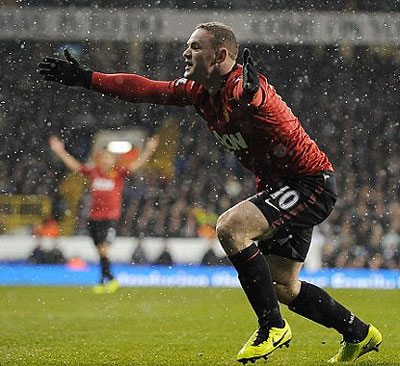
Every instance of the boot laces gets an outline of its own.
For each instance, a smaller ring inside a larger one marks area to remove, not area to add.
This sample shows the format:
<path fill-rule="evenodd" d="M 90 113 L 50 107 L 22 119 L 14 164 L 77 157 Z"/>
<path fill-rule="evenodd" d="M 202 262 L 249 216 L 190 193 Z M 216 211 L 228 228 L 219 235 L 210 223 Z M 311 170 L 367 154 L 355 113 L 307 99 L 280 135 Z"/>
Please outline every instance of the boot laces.
<path fill-rule="evenodd" d="M 257 333 L 257 335 L 254 341 L 253 342 L 253 346 L 257 346 L 262 343 L 266 341 L 268 339 L 270 331 L 270 328 L 264 327 L 260 327 Z"/>

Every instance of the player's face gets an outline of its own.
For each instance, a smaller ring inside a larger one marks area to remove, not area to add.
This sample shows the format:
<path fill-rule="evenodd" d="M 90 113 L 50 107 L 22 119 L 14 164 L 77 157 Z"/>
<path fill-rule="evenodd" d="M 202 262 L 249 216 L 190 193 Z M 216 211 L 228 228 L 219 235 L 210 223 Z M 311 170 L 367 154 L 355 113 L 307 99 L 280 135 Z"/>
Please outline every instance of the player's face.
<path fill-rule="evenodd" d="M 187 43 L 188 46 L 183 55 L 186 64 L 184 72 L 184 77 L 195 81 L 201 83 L 209 79 L 213 72 L 216 61 L 216 50 L 212 47 L 211 40 L 214 37 L 211 33 L 203 29 L 197 29 L 191 35 Z"/>
<path fill-rule="evenodd" d="M 116 159 L 115 155 L 110 152 L 106 150 L 102 150 L 99 154 L 99 158 L 98 161 L 101 169 L 105 171 L 112 169 L 113 167 L 116 163 Z"/>

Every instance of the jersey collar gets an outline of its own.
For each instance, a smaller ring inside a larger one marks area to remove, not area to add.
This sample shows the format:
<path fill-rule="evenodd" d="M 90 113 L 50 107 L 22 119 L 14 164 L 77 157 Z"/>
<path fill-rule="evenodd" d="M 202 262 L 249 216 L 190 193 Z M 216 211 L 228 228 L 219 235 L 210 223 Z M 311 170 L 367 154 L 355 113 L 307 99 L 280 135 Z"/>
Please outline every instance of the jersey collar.
<path fill-rule="evenodd" d="M 221 89 L 222 89 L 232 73 L 237 69 L 238 69 L 239 65 L 240 64 L 236 63 L 235 64 L 231 70 L 227 73 L 221 83 Z"/>

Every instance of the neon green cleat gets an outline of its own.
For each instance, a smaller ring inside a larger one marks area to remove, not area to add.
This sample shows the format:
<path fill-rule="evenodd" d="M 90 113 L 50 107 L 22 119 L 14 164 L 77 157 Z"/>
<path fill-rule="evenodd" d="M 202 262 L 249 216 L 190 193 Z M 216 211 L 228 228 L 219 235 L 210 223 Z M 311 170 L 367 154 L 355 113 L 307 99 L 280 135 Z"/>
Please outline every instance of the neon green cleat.
<path fill-rule="evenodd" d="M 113 279 L 106 283 L 104 287 L 105 287 L 105 293 L 112 294 L 110 293 L 115 293 L 119 288 L 120 287 L 119 284 L 116 279 Z"/>
<path fill-rule="evenodd" d="M 105 292 L 105 288 L 104 284 L 100 283 L 101 284 L 98 284 L 92 287 L 92 291 L 96 294 L 104 294 Z"/>
<path fill-rule="evenodd" d="M 259 328 L 254 332 L 250 338 L 239 352 L 236 360 L 245 364 L 249 361 L 253 363 L 258 359 L 262 358 L 267 359 L 268 356 L 277 349 L 283 346 L 289 347 L 292 336 L 291 328 L 290 327 L 286 320 L 284 320 L 285 324 L 284 328 L 276 328 L 274 327 L 266 329 Z"/>
<path fill-rule="evenodd" d="M 369 330 L 366 338 L 362 341 L 358 343 L 348 343 L 343 341 L 338 353 L 331 358 L 328 362 L 332 363 L 339 362 L 349 362 L 356 361 L 360 357 L 365 354 L 373 350 L 378 352 L 380 344 L 381 344 L 383 339 L 382 335 L 377 328 L 376 329 L 373 325 L 369 325 Z"/>

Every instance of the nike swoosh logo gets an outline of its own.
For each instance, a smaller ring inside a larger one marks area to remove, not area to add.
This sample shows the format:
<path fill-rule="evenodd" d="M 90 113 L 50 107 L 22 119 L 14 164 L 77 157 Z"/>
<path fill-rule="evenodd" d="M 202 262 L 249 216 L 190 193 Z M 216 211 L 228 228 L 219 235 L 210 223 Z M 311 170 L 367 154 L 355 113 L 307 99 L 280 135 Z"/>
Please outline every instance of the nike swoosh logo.
<path fill-rule="evenodd" d="M 265 203 L 269 205 L 275 209 L 275 210 L 280 211 L 280 209 L 270 202 L 270 198 L 267 198 L 265 201 Z"/>
<path fill-rule="evenodd" d="M 369 348 L 369 344 L 371 343 L 372 339 L 371 337 L 368 342 L 367 341 L 367 345 L 366 343 L 362 348 L 364 350 L 368 348 Z"/>
<path fill-rule="evenodd" d="M 272 342 L 274 347 L 276 347 L 284 338 L 288 331 L 286 331 L 278 341 L 274 341 Z"/>

